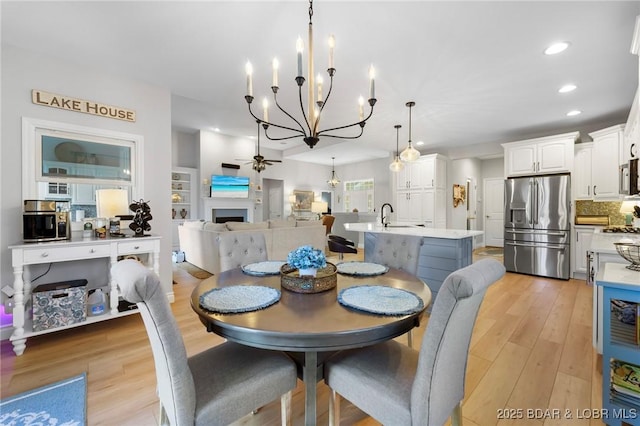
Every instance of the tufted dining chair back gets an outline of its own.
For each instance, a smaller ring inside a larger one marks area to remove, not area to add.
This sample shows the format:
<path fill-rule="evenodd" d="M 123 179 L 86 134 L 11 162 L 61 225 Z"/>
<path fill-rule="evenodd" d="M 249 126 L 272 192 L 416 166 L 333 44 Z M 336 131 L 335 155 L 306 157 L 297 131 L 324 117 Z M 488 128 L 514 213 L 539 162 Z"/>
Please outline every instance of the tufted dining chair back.
<path fill-rule="evenodd" d="M 267 260 L 268 256 L 264 234 L 257 232 L 223 232 L 216 237 L 219 245 L 220 267 L 220 272 L 237 268 L 243 265 Z"/>
<path fill-rule="evenodd" d="M 413 275 L 417 275 L 419 253 L 423 240 L 421 236 L 408 235 L 373 233 L 365 233 L 365 246 L 364 261 L 382 264 L 386 266 L 403 270 Z"/>
<path fill-rule="evenodd" d="M 157 390 L 161 408 L 160 423 L 174 426 L 217 425 L 228 425 L 273 400 L 281 399 L 282 425 L 289 424 L 291 413 L 291 391 L 296 385 L 296 367 L 292 360 L 280 352 L 257 349 L 230 342 L 226 342 L 189 357 L 178 325 L 157 275 L 137 260 L 125 259 L 113 265 L 110 271 L 119 288 L 120 294 L 125 300 L 136 303 L 143 320 L 150 342 L 154 360 L 157 380 Z"/>
<path fill-rule="evenodd" d="M 506 268 L 494 259 L 484 259 L 451 274 L 447 277 L 437 295 L 419 351 L 392 340 L 376 345 L 339 353 L 325 362 L 325 381 L 333 391 L 330 401 L 330 425 L 337 425 L 339 421 L 339 395 L 343 396 L 382 424 L 442 426 L 451 415 L 451 425 L 460 425 L 462 420 L 461 403 L 463 398 L 468 354 L 472 334 L 478 311 L 488 287 L 503 277 Z"/>

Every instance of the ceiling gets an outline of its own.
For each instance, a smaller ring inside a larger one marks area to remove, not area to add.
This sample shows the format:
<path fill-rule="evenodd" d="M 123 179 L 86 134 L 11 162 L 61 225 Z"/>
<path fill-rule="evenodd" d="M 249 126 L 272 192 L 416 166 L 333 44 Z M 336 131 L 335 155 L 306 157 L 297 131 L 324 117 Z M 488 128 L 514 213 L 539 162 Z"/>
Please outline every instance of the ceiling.
<path fill-rule="evenodd" d="M 368 97 L 368 67 L 374 65 L 377 104 L 361 138 L 354 140 L 322 139 L 311 151 L 299 138 L 282 143 L 261 139 L 262 146 L 283 151 L 283 157 L 329 165 L 333 156 L 337 165 L 387 156 L 396 148 L 395 124 L 400 124 L 400 150 L 407 144 L 409 111 L 404 103 L 415 100 L 412 119 L 412 141 L 423 141 L 422 153 L 441 152 L 453 158 L 467 156 L 485 158 L 500 155 L 500 143 L 578 130 L 585 133 L 626 121 L 638 83 L 638 58 L 629 51 L 640 2 L 583 1 L 470 1 L 315 1 L 314 8 L 315 67 L 325 75 L 325 96 L 327 91 L 328 35 L 336 35 L 334 89 L 323 113 L 323 125 L 333 127 L 358 121 L 357 97 Z M 280 62 L 278 102 L 294 115 L 298 115 L 295 40 L 300 35 L 306 40 L 308 18 L 308 1 L 168 1 L 1 2 L 2 42 L 170 89 L 172 96 L 172 126 L 185 133 L 218 128 L 221 133 L 237 136 L 255 135 L 258 127 L 247 111 L 245 62 L 252 61 L 256 114 L 262 118 L 261 99 L 271 93 L 271 59 L 276 56 Z M 542 53 L 550 43 L 563 40 L 571 42 L 567 51 L 550 57 Z M 285 117 L 272 107 L 269 119 L 290 126 Z M 569 82 L 578 86 L 572 93 L 558 94 L 559 87 Z M 576 108 L 583 113 L 569 118 L 566 113 Z"/>

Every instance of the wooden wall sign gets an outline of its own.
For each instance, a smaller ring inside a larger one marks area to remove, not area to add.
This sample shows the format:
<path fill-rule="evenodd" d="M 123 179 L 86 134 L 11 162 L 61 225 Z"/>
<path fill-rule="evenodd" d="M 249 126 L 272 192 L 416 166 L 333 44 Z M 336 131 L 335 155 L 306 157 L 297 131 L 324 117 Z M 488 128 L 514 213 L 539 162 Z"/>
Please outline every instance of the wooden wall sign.
<path fill-rule="evenodd" d="M 66 96 L 46 92 L 34 89 L 32 92 L 32 102 L 35 104 L 79 112 L 115 119 L 132 122 L 136 122 L 136 111 L 91 101 L 78 99 Z"/>

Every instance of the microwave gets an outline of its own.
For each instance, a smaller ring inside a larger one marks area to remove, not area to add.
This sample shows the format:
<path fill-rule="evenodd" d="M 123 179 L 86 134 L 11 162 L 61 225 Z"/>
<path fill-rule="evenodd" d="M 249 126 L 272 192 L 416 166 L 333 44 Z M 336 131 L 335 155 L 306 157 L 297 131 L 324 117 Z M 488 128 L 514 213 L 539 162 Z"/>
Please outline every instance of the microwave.
<path fill-rule="evenodd" d="M 629 160 L 628 164 L 623 164 L 620 168 L 620 194 L 625 195 L 635 195 L 640 194 L 640 177 L 638 171 L 638 161 L 640 161 L 637 158 Z"/>
<path fill-rule="evenodd" d="M 67 240 L 71 239 L 71 233 L 69 217 L 70 202 L 66 201 L 46 200 L 25 200 L 23 210 L 23 240 L 26 242 L 37 242 Z"/>

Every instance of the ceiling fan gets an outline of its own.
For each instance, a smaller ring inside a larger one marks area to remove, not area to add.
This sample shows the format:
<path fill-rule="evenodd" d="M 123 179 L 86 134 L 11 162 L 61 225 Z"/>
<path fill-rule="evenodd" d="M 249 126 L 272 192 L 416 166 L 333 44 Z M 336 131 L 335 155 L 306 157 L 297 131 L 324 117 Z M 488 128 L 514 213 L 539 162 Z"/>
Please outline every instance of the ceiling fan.
<path fill-rule="evenodd" d="M 253 156 L 253 160 L 247 162 L 244 164 L 252 164 L 252 169 L 259 173 L 264 170 L 265 170 L 267 165 L 273 165 L 273 163 L 281 163 L 281 160 L 274 160 L 266 159 L 261 155 L 260 150 L 260 122 L 261 121 L 257 120 L 258 127 L 257 146 L 257 153 Z M 242 161 L 241 159 L 237 161 Z"/>

